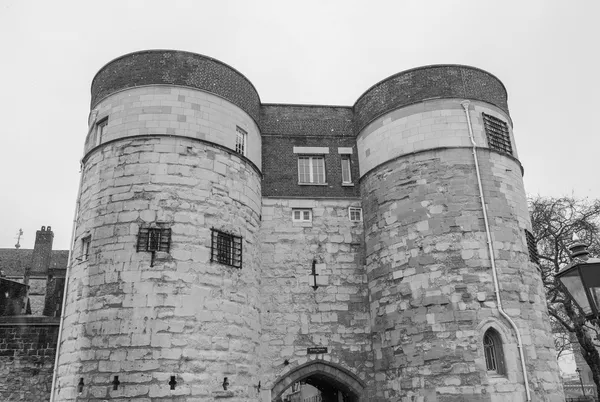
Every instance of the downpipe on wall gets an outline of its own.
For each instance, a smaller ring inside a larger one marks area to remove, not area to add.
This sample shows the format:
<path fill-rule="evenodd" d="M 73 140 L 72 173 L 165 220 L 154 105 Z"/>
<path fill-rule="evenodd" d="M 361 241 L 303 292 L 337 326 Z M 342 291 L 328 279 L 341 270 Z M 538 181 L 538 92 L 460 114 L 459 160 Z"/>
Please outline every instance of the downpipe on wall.
<path fill-rule="evenodd" d="M 497 269 L 495 263 L 495 259 L 486 207 L 485 199 L 483 191 L 478 159 L 477 154 L 477 145 L 475 141 L 469 111 L 470 102 L 466 100 L 460 103 L 464 109 L 467 121 L 470 139 L 473 146 L 472 150 L 475 166 L 481 204 L 486 232 L 488 248 L 492 270 L 498 310 L 501 316 L 505 318 L 510 324 L 516 334 L 520 357 L 526 393 L 527 401 L 531 401 L 531 396 L 525 362 L 525 359 L 520 331 L 513 320 L 507 314 L 503 309 L 500 294 Z"/>

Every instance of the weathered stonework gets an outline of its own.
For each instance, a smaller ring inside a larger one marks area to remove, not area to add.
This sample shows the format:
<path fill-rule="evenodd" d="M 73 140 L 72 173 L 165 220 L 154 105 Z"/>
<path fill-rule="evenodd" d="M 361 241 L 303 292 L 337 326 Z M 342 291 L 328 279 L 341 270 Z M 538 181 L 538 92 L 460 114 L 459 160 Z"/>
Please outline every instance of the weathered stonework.
<path fill-rule="evenodd" d="M 528 387 L 532 401 L 559 401 L 563 399 L 539 271 L 529 260 L 524 230 L 531 228 L 504 86 L 492 74 L 467 66 L 431 66 L 399 73 L 373 86 L 351 107 L 261 104 L 253 86 L 237 71 L 213 59 L 177 51 L 147 51 L 123 56 L 104 67 L 94 79 L 89 131 L 86 139 L 73 265 L 68 279 L 67 305 L 60 348 L 56 400 L 65 401 L 249 401 L 274 402 L 295 381 L 308 381 L 349 402 L 384 402 L 525 401 Z M 242 237 L 243 259 L 241 270 L 219 262 L 211 228 Z M 499 312 L 473 155 L 479 162 L 502 305 L 519 332 Z M 489 143 L 483 124 L 482 112 L 504 121 L 513 152 L 510 156 Z M 171 229 L 169 252 L 137 251 L 141 228 Z M 499 335 L 506 372 L 487 371 L 482 338 L 489 328 Z M 322 158 L 326 175 L 324 183 L 299 183 L 298 156 Z M 528 381 L 524 379 L 517 337 L 521 337 Z M 295 208 L 310 212 L 304 222 L 293 218 Z M 89 257 L 83 251 L 84 239 L 91 239 Z M 248 134 L 241 150 L 238 129 Z M 342 163 L 349 163 L 350 179 L 343 174 Z"/>

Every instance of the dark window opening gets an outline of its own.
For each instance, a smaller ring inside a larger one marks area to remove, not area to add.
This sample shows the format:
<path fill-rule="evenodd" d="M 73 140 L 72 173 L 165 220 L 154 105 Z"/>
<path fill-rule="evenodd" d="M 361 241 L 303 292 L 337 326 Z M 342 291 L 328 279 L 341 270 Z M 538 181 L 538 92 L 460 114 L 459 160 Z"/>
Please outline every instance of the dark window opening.
<path fill-rule="evenodd" d="M 170 379 L 169 383 L 170 387 L 171 390 L 175 390 L 175 387 L 177 383 L 176 378 L 176 376 L 171 376 Z"/>
<path fill-rule="evenodd" d="M 539 258 L 539 256 L 537 248 L 537 243 L 533 234 L 527 230 L 525 230 L 527 246 L 528 247 L 529 259 L 532 263 L 538 264 L 540 263 Z"/>
<path fill-rule="evenodd" d="M 211 231 L 211 262 L 218 262 L 218 263 L 238 268 L 242 268 L 242 237 L 226 233 L 213 228 Z"/>
<path fill-rule="evenodd" d="M 502 375 L 506 374 L 504 363 L 504 357 L 501 339 L 497 331 L 491 328 L 486 331 L 483 341 L 484 354 L 486 365 L 486 369 L 488 373 Z"/>
<path fill-rule="evenodd" d="M 488 114 L 482 113 L 483 117 L 484 127 L 486 134 L 489 148 L 512 155 L 512 149 L 509 131 L 508 124 L 502 120 Z"/>
<path fill-rule="evenodd" d="M 113 383 L 112 381 L 113 389 L 114 390 L 118 390 L 118 386 L 120 385 L 120 380 L 119 382 L 118 376 L 114 376 Z"/>
<path fill-rule="evenodd" d="M 140 228 L 138 234 L 137 251 L 149 251 L 154 252 L 159 251 L 168 253 L 170 249 L 171 233 L 171 229 L 167 228 Z"/>
<path fill-rule="evenodd" d="M 83 261 L 87 261 L 89 257 L 91 241 L 91 236 L 87 236 L 82 239 L 82 247 L 81 260 Z"/>

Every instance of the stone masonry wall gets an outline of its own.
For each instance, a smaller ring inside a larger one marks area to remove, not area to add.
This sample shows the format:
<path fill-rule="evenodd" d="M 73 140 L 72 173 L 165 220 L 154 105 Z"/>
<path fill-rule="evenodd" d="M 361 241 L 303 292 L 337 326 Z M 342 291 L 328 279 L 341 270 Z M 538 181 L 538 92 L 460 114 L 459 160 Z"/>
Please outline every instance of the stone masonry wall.
<path fill-rule="evenodd" d="M 85 154 L 94 147 L 112 140 L 135 136 L 152 135 L 164 135 L 194 138 L 218 144 L 233 150 L 235 149 L 236 125 L 247 132 L 246 156 L 259 168 L 261 164 L 261 140 L 258 126 L 249 115 L 230 102 L 213 94 L 189 88 L 168 86 L 146 86 L 115 93 L 102 100 L 95 108 L 98 112 L 96 122 L 108 117 L 105 133 L 99 138 L 96 130 L 92 128 L 86 140 Z"/>
<path fill-rule="evenodd" d="M 366 266 L 369 283 L 377 396 L 374 401 L 403 401 L 410 397 L 424 398 L 428 401 L 524 401 L 524 387 L 514 332 L 498 313 L 472 154 L 469 148 L 418 153 L 385 163 L 362 179 L 361 191 L 364 198 L 366 257 Z M 504 309 L 513 319 L 521 330 L 532 391 L 537 401 L 563 401 L 541 280 L 535 265 L 529 263 L 524 231 L 529 225 L 519 165 L 515 160 L 481 148 L 479 152 L 484 192 L 488 202 L 489 216 Z M 482 348 L 483 334 L 493 326 L 502 337 L 507 373 L 504 377 L 487 374 Z"/>
<path fill-rule="evenodd" d="M 259 366 L 256 357 L 260 333 L 258 287 L 260 261 L 257 243 L 260 213 L 260 177 L 251 164 L 233 152 L 192 139 L 147 138 L 121 139 L 89 154 L 84 167 L 74 253 L 75 263 L 70 273 L 62 350 L 59 365 L 58 401 L 79 401 L 165 401 L 212 400 L 222 392 L 224 377 L 229 378 L 231 402 L 247 401 L 256 394 Z M 243 268 L 238 269 L 211 262 L 211 227 L 243 237 Z M 135 252 L 139 228 L 154 225 L 172 229 L 170 253 L 157 252 L 153 267 L 151 252 Z M 91 235 L 90 255 L 87 261 L 81 258 L 81 241 Z M 82 377 L 85 385 L 82 394 L 77 396 L 76 387 Z M 172 391 L 169 384 L 171 376 L 176 376 L 177 385 Z M 121 383 L 116 391 L 111 384 L 116 375 Z"/>
<path fill-rule="evenodd" d="M 58 332 L 58 319 L 53 319 L 42 317 L 1 317 L 0 322 L 0 378 L 0 400 L 7 402 L 12 401 L 31 401 L 42 402 L 49 401 Z"/>
<path fill-rule="evenodd" d="M 395 110 L 380 117 L 369 124 L 360 134 L 357 138 L 357 144 L 359 151 L 361 176 L 381 164 L 394 158 L 403 155 L 439 147 L 471 147 L 467 121 L 461 102 L 464 99 L 437 99 L 411 105 L 407 107 Z M 482 113 L 489 114 L 500 119 L 508 124 L 513 152 L 513 157 L 518 158 L 512 128 L 512 121 L 501 110 L 487 103 L 472 101 L 470 108 L 470 115 L 475 141 L 479 147 L 488 146 L 487 139 L 483 125 Z"/>
<path fill-rule="evenodd" d="M 260 239 L 263 269 L 261 288 L 263 330 L 261 356 L 263 363 L 263 383 L 268 389 L 281 377 L 296 367 L 312 360 L 319 359 L 338 364 L 357 375 L 367 383 L 371 383 L 372 361 L 368 304 L 366 281 L 363 265 L 363 222 L 350 222 L 348 215 L 348 206 L 360 206 L 359 200 L 309 200 L 264 198 Z M 292 222 L 292 208 L 312 208 L 313 218 L 312 223 L 303 223 Z M 317 277 L 318 290 L 313 290 L 308 281 L 314 258 L 321 273 Z M 328 347 L 328 354 L 307 355 L 307 347 Z"/>

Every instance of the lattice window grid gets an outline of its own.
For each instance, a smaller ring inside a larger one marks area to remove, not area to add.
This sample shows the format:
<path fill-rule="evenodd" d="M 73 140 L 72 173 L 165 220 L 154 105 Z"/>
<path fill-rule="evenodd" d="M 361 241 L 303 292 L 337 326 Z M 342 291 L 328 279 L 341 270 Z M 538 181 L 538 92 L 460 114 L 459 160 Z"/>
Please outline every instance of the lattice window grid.
<path fill-rule="evenodd" d="M 489 148 L 512 155 L 512 148 L 508 124 L 502 120 L 488 114 L 482 113 L 485 130 Z"/>
<path fill-rule="evenodd" d="M 211 262 L 215 262 L 237 268 L 242 268 L 242 237 L 220 231 L 213 228 L 211 230 Z"/>

